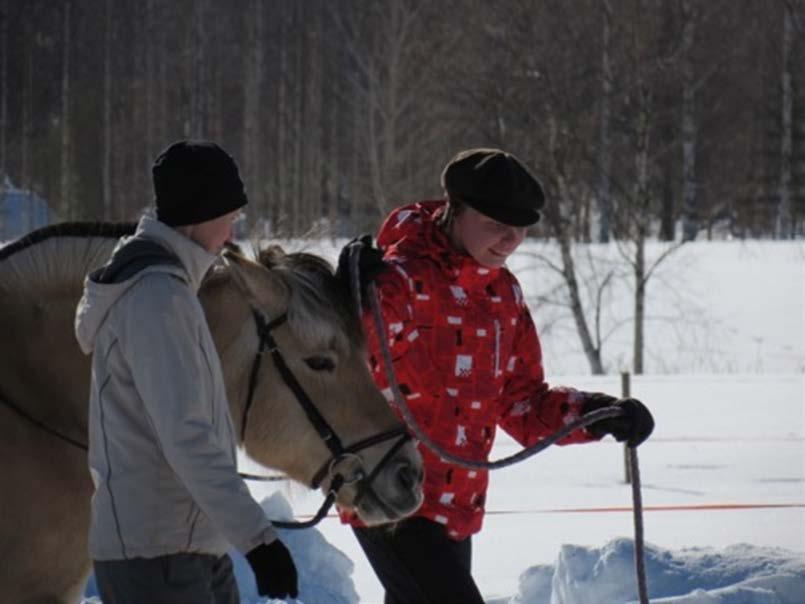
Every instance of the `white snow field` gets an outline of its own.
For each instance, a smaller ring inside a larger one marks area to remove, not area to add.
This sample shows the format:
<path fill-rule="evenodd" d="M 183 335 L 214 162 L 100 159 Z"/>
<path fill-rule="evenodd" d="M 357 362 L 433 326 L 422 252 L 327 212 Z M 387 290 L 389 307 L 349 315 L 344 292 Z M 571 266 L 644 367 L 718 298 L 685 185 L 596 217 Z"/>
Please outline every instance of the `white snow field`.
<path fill-rule="evenodd" d="M 700 242 L 681 247 L 660 266 L 648 287 L 647 311 L 646 375 L 633 378 L 631 391 L 653 409 L 657 423 L 655 435 L 639 449 L 643 489 L 648 582 L 653 604 L 805 604 L 805 242 Z M 608 439 L 602 443 L 551 449 L 522 464 L 492 474 L 485 529 L 473 539 L 473 572 L 487 602 L 498 604 L 619 604 L 637 601 L 634 575 L 630 486 L 623 483 L 623 447 Z M 591 377 L 567 311 L 544 300 L 557 278 L 545 268 L 536 269 L 531 254 L 557 255 L 551 245 L 528 242 L 511 262 L 532 302 L 535 319 L 541 331 L 547 374 L 551 383 L 619 393 L 618 371 L 631 363 L 631 304 L 628 281 L 619 278 L 604 298 L 604 360 L 611 377 Z M 382 591 L 348 527 L 329 516 L 315 530 L 282 532 L 299 565 L 301 581 L 300 603 L 382 603 Z M 255 484 L 252 491 L 274 518 L 313 513 L 323 498 L 298 486 L 273 487 Z M 244 603 L 260 602 L 243 558 L 235 558 Z M 580 262 L 588 250 L 600 267 L 620 257 L 615 245 L 581 248 Z M 504 433 L 499 433 L 493 457 L 512 453 L 518 445 Z M 324 241 L 305 248 L 335 258 L 339 245 Z M 665 246 L 651 244 L 648 256 L 657 258 Z M 97 601 L 90 585 L 89 601 Z"/>

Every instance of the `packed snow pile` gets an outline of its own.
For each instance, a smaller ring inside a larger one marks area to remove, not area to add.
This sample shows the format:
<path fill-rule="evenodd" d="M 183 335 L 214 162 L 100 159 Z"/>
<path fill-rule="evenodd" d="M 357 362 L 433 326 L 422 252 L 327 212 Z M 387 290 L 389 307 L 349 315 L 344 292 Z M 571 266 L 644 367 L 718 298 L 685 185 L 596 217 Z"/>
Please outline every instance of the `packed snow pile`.
<path fill-rule="evenodd" d="M 300 530 L 279 530 L 280 537 L 291 552 L 299 573 L 300 604 L 356 604 L 360 601 L 352 579 L 354 564 L 346 555 L 327 541 L 316 528 Z M 270 601 L 258 596 L 254 576 L 245 558 L 236 551 L 230 552 L 233 562 L 242 604 L 262 604 Z M 283 495 L 278 492 L 260 502 L 269 518 L 282 521 L 294 519 L 291 506 Z M 88 598 L 81 604 L 101 604 L 94 581 L 90 580 L 86 594 Z"/>
<path fill-rule="evenodd" d="M 646 567 L 651 603 L 656 604 L 803 604 L 805 600 L 805 555 L 782 550 L 744 545 L 734 545 L 719 551 L 700 548 L 670 551 L 650 546 L 646 546 Z M 635 602 L 637 592 L 634 565 L 634 543 L 628 539 L 616 539 L 599 549 L 568 545 L 562 547 L 555 567 L 540 565 L 529 568 L 521 575 L 519 592 L 509 604 L 621 604 Z"/>
<path fill-rule="evenodd" d="M 327 541 L 316 528 L 300 530 L 279 530 L 280 537 L 291 552 L 299 573 L 300 603 L 309 604 L 357 604 L 359 600 L 352 578 L 354 566 L 352 561 L 338 549 Z M 245 558 L 234 552 L 232 554 L 242 602 L 250 604 L 267 601 L 258 597 L 253 574 Z M 293 520 L 293 512 L 291 506 L 282 494 L 278 492 L 262 501 L 261 505 L 269 518 L 276 520 Z"/>
<path fill-rule="evenodd" d="M 805 604 L 805 555 L 784 550 L 746 545 L 734 545 L 721 550 L 698 548 L 670 551 L 648 545 L 646 549 L 646 566 L 651 604 Z M 508 604 L 635 604 L 637 596 L 633 540 L 623 538 L 614 540 L 597 549 L 567 544 L 561 548 L 556 565 L 537 565 L 526 569 L 521 575 L 518 593 L 508 600 Z M 300 531 L 282 531 L 282 538 L 291 551 L 300 572 L 300 604 L 356 604 L 360 601 L 352 582 L 353 562 L 338 549 L 326 541 L 316 528 Z M 267 600 L 257 595 L 253 577 L 245 560 L 237 554 L 233 555 L 242 604 L 265 604 Z M 272 518 L 289 519 L 291 510 L 287 502 L 280 494 L 262 502 Z M 98 597 L 92 597 L 83 604 L 100 604 Z M 495 598 L 494 604 L 505 604 L 507 598 Z"/>

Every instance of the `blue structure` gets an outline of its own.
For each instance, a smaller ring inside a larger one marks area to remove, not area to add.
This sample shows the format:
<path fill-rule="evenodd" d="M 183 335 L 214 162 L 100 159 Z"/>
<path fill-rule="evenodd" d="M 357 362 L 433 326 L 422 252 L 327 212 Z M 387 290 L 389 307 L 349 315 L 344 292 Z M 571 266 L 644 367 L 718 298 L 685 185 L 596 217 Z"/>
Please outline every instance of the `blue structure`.
<path fill-rule="evenodd" d="M 8 177 L 6 176 L 3 184 L 0 188 L 0 242 L 7 241 L 17 238 L 35 229 L 48 225 L 51 219 L 51 211 L 48 205 L 41 197 L 30 191 L 15 188 Z"/>

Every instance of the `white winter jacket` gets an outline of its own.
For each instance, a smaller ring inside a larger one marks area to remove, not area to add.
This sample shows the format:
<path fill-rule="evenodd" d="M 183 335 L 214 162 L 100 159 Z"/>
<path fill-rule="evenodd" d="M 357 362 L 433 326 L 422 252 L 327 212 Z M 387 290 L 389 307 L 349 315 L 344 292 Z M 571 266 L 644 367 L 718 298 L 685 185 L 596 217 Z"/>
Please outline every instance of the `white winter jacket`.
<path fill-rule="evenodd" d="M 177 231 L 149 217 L 143 217 L 133 238 L 147 238 L 160 244 L 178 258 L 180 265 L 153 264 L 122 283 L 97 283 L 99 271 L 89 276 L 76 314 L 75 329 L 82 351 L 93 354 L 89 420 L 89 466 L 95 486 L 90 529 L 90 555 L 96 561 L 156 556 L 184 552 L 224 554 L 231 545 L 245 553 L 260 543 L 270 543 L 277 535 L 258 503 L 254 501 L 236 470 L 236 443 L 225 391 L 220 363 L 197 293 L 202 279 L 216 257 Z M 116 253 L 132 238 L 123 238 L 116 249 Z"/>

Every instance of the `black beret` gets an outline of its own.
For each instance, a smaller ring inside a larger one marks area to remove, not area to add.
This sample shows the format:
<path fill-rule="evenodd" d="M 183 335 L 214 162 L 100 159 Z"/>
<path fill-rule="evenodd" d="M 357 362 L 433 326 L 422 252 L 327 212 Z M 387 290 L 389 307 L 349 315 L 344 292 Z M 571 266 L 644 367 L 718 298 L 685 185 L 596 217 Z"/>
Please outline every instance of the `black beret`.
<path fill-rule="evenodd" d="M 540 221 L 540 209 L 544 206 L 545 198 L 543 188 L 536 178 L 517 157 L 501 150 L 490 148 L 477 148 L 462 151 L 450 160 L 442 172 L 441 181 L 443 187 L 451 199 L 463 202 L 484 215 L 505 224 L 515 226 L 528 226 Z"/>

